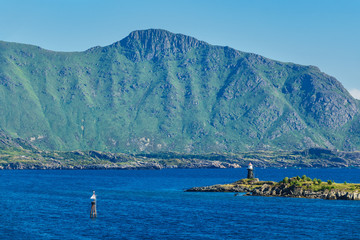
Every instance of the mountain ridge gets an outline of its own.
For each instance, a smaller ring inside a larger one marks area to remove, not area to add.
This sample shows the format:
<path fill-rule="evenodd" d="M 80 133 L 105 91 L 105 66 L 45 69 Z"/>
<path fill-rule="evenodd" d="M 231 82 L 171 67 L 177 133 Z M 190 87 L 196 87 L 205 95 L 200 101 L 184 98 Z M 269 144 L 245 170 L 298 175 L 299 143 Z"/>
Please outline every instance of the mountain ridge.
<path fill-rule="evenodd" d="M 36 47 L 0 42 L 0 109 L 5 114 L 0 117 L 0 127 L 13 135 L 29 140 L 39 147 L 52 150 L 95 150 L 117 152 L 152 152 L 163 151 L 198 152 L 237 152 L 245 150 L 270 149 L 299 149 L 313 147 L 337 148 L 344 150 L 359 150 L 359 104 L 336 79 L 323 73 L 316 67 L 279 62 L 255 54 L 242 52 L 228 47 L 214 46 L 185 35 L 172 33 L 164 30 L 149 29 L 132 32 L 124 39 L 104 47 L 94 47 L 82 52 L 55 52 Z"/>

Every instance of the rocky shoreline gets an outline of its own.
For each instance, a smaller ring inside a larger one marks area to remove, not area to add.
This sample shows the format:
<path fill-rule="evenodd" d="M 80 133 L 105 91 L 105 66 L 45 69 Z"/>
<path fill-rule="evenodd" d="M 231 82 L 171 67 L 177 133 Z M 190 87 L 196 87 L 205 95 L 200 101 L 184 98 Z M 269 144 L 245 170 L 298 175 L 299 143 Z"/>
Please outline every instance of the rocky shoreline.
<path fill-rule="evenodd" d="M 282 151 L 278 152 L 266 151 L 250 152 L 234 154 L 235 153 L 215 153 L 193 154 L 169 152 L 133 154 L 101 152 L 99 151 L 43 151 L 35 147 L 28 143 L 17 140 L 17 142 L 0 142 L 0 169 L 88 169 L 152 169 L 175 168 L 242 168 L 247 166 L 251 162 L 258 167 L 267 168 L 311 168 L 315 167 L 324 168 L 332 167 L 337 168 L 345 168 L 360 167 L 360 152 L 355 152 L 349 153 L 332 150 L 314 148 L 301 151 Z M 0 129 L 0 138 L 2 137 Z"/>
<path fill-rule="evenodd" d="M 309 183 L 299 186 L 295 184 L 280 182 L 279 183 L 271 181 L 260 181 L 257 179 L 252 180 L 246 179 L 242 179 L 242 180 L 229 184 L 208 186 L 204 187 L 194 187 L 184 191 L 189 192 L 233 192 L 237 193 L 242 192 L 246 192 L 245 195 L 252 196 L 282 197 L 303 198 L 315 199 L 338 200 L 360 200 L 360 193 L 358 189 L 360 189 L 360 184 L 351 184 L 356 188 L 353 190 L 346 190 L 339 187 L 337 188 L 335 187 L 333 188 L 326 186 L 325 182 L 321 190 L 313 191 Z"/>
<path fill-rule="evenodd" d="M 123 164 L 108 162 L 109 163 L 91 164 L 64 164 L 61 162 L 48 162 L 24 163 L 20 162 L 0 164 L 0 170 L 108 170 L 112 169 L 117 170 L 158 170 L 168 168 L 182 168 L 186 169 L 195 168 L 240 168 L 239 164 L 226 163 L 218 161 L 211 161 L 201 160 L 199 161 L 187 161 L 182 164 L 176 165 L 172 165 L 164 163 L 160 163 L 155 161 L 134 161 L 127 163 Z"/>

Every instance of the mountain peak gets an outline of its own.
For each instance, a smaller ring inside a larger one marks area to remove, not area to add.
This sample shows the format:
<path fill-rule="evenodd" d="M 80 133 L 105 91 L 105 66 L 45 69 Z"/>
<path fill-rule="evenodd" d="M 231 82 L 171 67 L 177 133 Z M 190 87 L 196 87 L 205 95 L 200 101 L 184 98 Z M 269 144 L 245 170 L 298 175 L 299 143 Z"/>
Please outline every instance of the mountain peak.
<path fill-rule="evenodd" d="M 119 42 L 115 43 L 116 46 L 120 46 L 124 48 L 128 51 L 130 50 L 129 55 L 130 59 L 136 61 L 149 60 L 161 56 L 171 55 L 184 54 L 189 51 L 193 48 L 203 45 L 207 44 L 192 37 L 181 34 L 176 34 L 165 30 L 159 29 L 148 29 L 146 30 L 139 30 L 131 32 L 128 36 Z"/>
<path fill-rule="evenodd" d="M 176 34 L 166 30 L 162 29 L 146 29 L 144 30 L 136 30 L 131 32 L 127 37 L 128 38 L 136 40 L 145 39 L 150 39 L 156 37 L 167 38 L 171 38 L 175 35 L 183 35 L 181 34 Z"/>

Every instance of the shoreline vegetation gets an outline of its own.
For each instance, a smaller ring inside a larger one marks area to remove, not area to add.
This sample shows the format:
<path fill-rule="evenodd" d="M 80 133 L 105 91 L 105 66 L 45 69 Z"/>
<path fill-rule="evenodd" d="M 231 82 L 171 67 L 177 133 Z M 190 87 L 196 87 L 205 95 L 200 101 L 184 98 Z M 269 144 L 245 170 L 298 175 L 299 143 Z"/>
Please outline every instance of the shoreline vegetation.
<path fill-rule="evenodd" d="M 301 177 L 300 176 L 290 178 L 286 177 L 280 182 L 268 181 L 260 181 L 256 178 L 250 179 L 242 179 L 233 183 L 220 185 L 215 185 L 203 187 L 196 187 L 186 190 L 186 192 L 236 192 L 234 193 L 245 192 L 247 196 L 262 196 L 303 198 L 335 200 L 360 200 L 360 184 L 343 182 L 345 183 L 336 183 L 332 180 L 323 181 L 320 179 L 312 179 L 304 175 Z"/>
<path fill-rule="evenodd" d="M 219 153 L 197 154 L 191 154 L 171 152 L 133 154 L 115 153 L 111 153 L 96 151 L 71 151 L 67 152 L 55 151 L 42 151 L 33 146 L 24 144 L 22 146 L 14 147 L 0 148 L 0 169 L 152 169 L 175 168 L 240 168 L 245 167 L 251 162 L 259 168 L 266 168 L 270 167 L 279 168 L 329 168 L 327 167 L 341 168 L 352 167 L 356 168 L 360 167 L 360 152 L 346 152 L 317 148 L 313 148 L 301 151 L 259 151 L 240 153 Z"/>

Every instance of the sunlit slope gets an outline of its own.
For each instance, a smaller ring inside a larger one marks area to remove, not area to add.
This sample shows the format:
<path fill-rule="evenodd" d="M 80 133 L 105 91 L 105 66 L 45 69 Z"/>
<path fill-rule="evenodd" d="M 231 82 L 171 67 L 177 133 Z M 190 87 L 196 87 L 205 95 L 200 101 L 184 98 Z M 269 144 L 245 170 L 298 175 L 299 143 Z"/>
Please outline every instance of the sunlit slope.
<path fill-rule="evenodd" d="M 161 30 L 133 31 L 128 37 L 109 46 L 92 48 L 84 52 L 64 53 L 45 50 L 34 46 L 12 43 L 0 42 L 0 127 L 14 136 L 23 138 L 44 149 L 63 150 L 96 150 L 116 152 L 151 152 L 164 151 L 195 152 L 234 152 L 261 149 L 299 149 L 317 146 L 350 150 L 359 149 L 359 108 L 357 103 L 336 79 L 321 72 L 318 68 L 274 61 L 258 55 L 238 51 L 227 47 L 213 46 L 190 37 Z"/>

